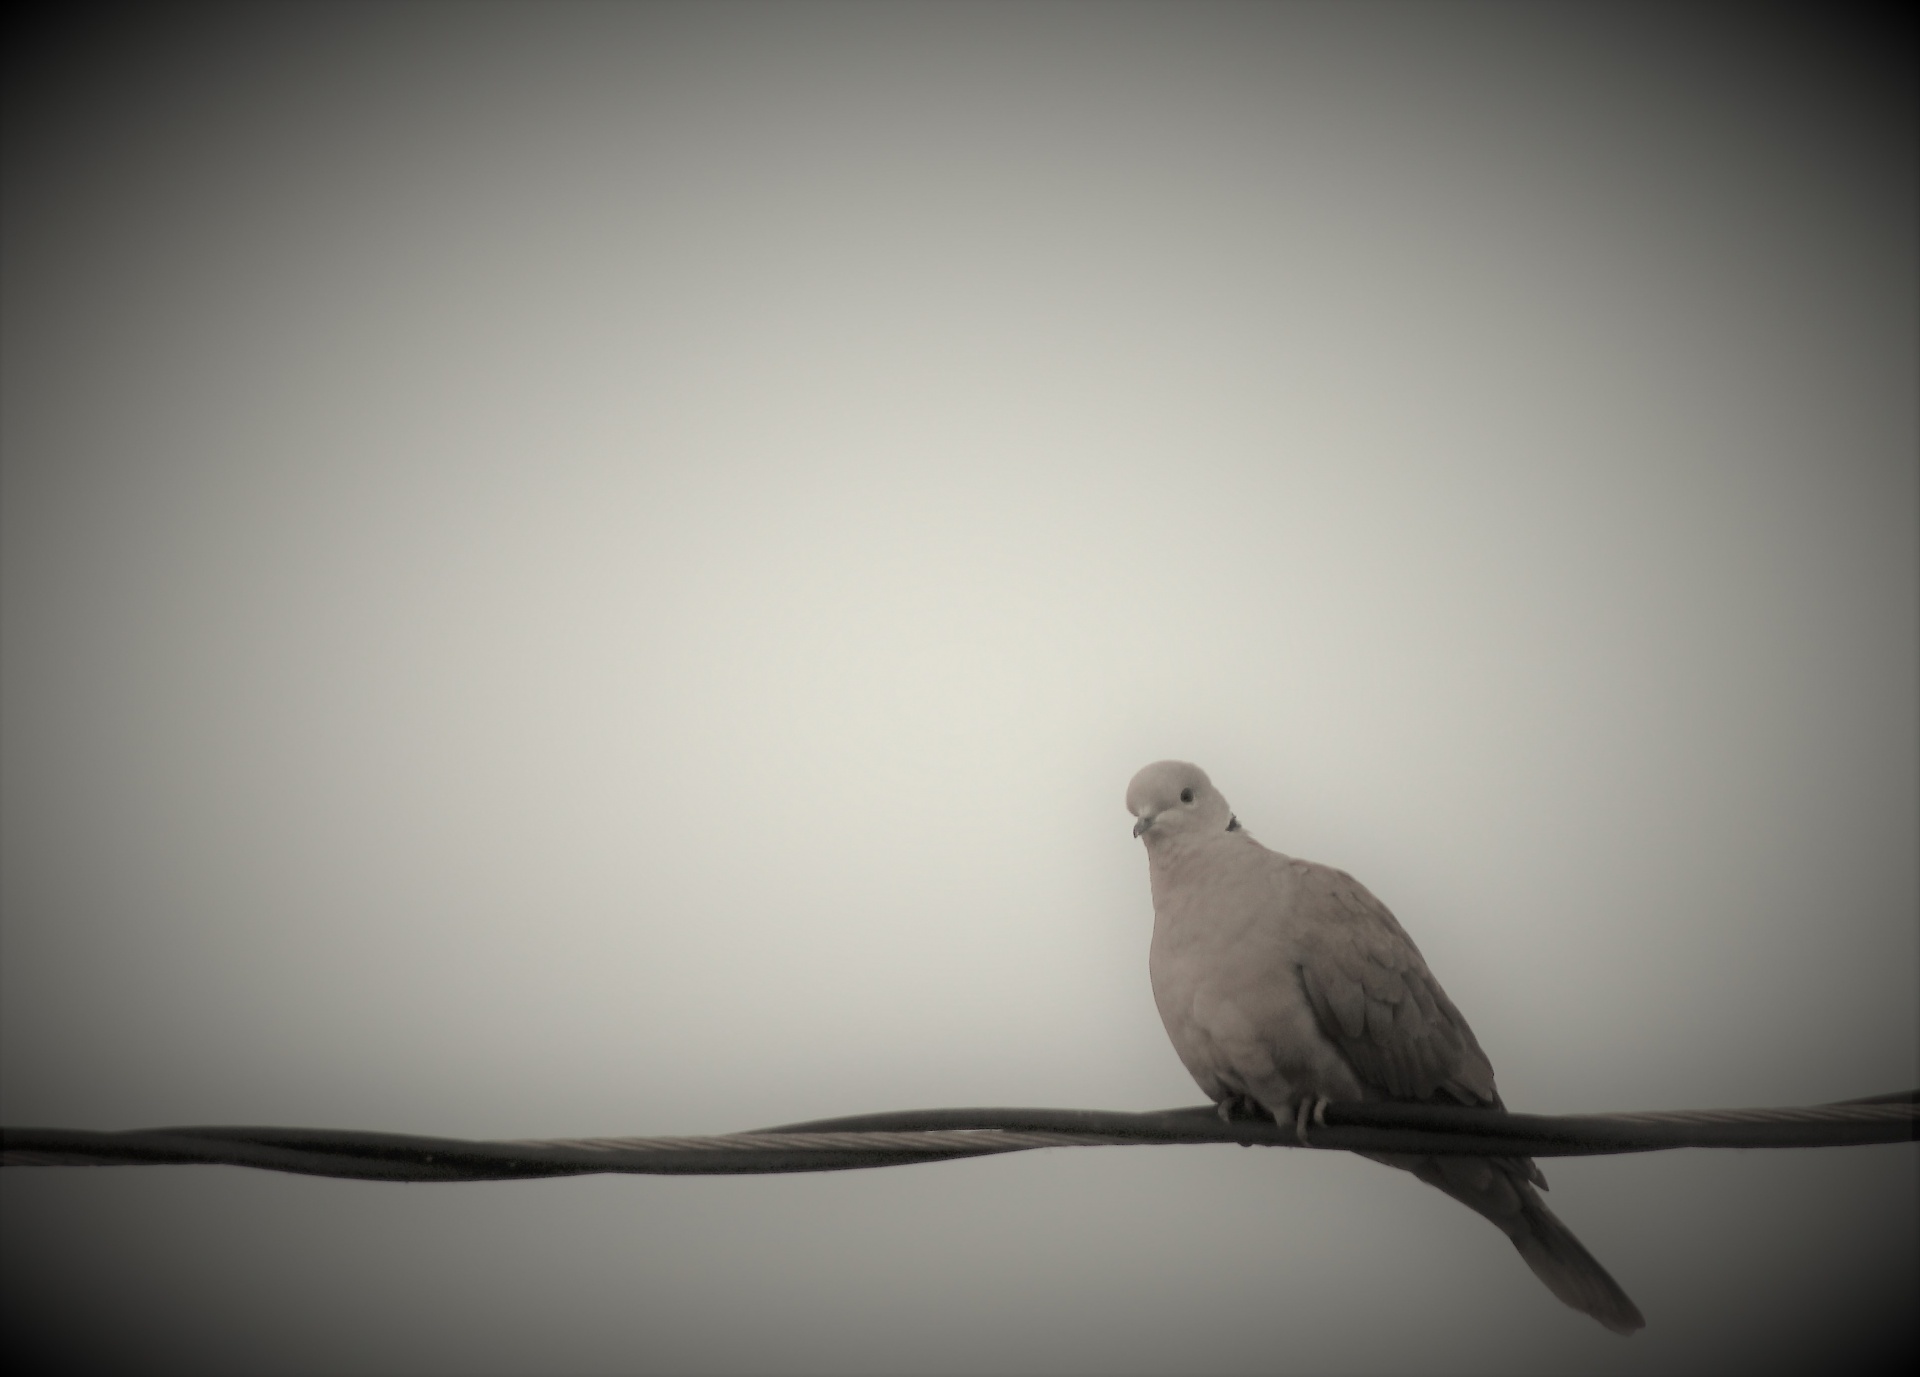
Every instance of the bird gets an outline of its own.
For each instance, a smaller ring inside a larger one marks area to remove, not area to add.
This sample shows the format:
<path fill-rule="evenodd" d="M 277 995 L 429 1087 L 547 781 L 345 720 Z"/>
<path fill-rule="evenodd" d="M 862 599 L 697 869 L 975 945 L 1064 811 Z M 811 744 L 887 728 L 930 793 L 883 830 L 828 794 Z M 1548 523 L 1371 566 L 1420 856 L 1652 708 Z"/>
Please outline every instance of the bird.
<path fill-rule="evenodd" d="M 1503 1108 L 1489 1058 L 1405 931 L 1387 907 L 1347 872 L 1273 851 L 1252 838 L 1203 769 L 1186 761 L 1162 760 L 1142 768 L 1129 783 L 1125 802 L 1147 854 L 1154 918 L 1149 967 L 1155 1002 L 1178 1057 L 1226 1121 L 1245 1114 L 1306 1125 L 1328 1102 L 1381 1101 Z M 1557 1299 L 1624 1336 L 1646 1324 L 1636 1304 L 1543 1202 L 1544 1176 L 1530 1158 L 1366 1153 L 1369 1158 L 1410 1172 L 1493 1222 Z"/>

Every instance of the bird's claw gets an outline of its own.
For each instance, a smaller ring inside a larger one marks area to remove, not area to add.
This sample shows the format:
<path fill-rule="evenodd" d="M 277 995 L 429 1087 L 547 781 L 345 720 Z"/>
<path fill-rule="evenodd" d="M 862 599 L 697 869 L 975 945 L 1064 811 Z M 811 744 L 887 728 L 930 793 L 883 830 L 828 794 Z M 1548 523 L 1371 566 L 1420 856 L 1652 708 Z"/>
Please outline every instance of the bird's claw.
<path fill-rule="evenodd" d="M 1229 1096 L 1216 1103 L 1215 1112 L 1223 1124 L 1231 1128 L 1238 1122 L 1255 1121 L 1266 1122 L 1270 1117 L 1258 1102 L 1247 1096 Z M 1236 1131 L 1235 1141 L 1244 1147 L 1253 1146 L 1253 1139 Z"/>
<path fill-rule="evenodd" d="M 1297 1103 L 1294 1127 L 1297 1139 L 1302 1146 L 1311 1146 L 1308 1131 L 1309 1124 L 1326 1127 L 1325 1110 L 1330 1101 L 1318 1095 L 1309 1095 L 1301 1098 Z"/>
<path fill-rule="evenodd" d="M 1235 1119 L 1265 1122 L 1272 1117 L 1260 1103 L 1251 1096 L 1239 1095 L 1230 1095 L 1216 1103 L 1215 1110 L 1222 1123 L 1232 1123 Z"/>

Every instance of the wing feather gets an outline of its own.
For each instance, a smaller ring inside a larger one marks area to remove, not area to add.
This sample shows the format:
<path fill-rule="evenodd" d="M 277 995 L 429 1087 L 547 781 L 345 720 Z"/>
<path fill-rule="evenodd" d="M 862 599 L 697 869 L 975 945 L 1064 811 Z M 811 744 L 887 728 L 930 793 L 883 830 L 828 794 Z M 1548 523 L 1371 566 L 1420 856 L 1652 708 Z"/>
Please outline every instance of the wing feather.
<path fill-rule="evenodd" d="M 1302 984 L 1321 1030 L 1343 1053 L 1364 1085 L 1386 1098 L 1408 1100 L 1450 1099 L 1469 1104 L 1499 1104 L 1492 1069 L 1466 1021 L 1431 974 L 1415 945 L 1384 905 L 1346 872 L 1298 860 L 1290 862 L 1297 884 Z"/>

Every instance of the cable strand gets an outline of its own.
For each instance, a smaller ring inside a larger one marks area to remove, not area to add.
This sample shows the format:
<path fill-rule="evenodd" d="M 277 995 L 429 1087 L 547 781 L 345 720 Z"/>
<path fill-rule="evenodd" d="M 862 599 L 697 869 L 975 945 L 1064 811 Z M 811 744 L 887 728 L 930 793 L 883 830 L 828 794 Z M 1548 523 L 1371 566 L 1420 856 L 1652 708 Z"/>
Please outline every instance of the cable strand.
<path fill-rule="evenodd" d="M 1373 1102 L 1328 1104 L 1304 1145 L 1291 1124 L 1243 1117 L 1224 1123 L 1211 1106 L 1147 1113 L 1036 1109 L 950 1109 L 892 1112 L 809 1122 L 734 1134 L 487 1141 L 337 1130 L 260 1127 L 200 1127 L 109 1132 L 34 1128 L 0 1129 L 0 1164 L 8 1167 L 213 1164 L 349 1179 L 404 1181 L 507 1180 L 603 1173 L 664 1174 L 755 1174 L 841 1170 L 946 1160 L 1055 1147 L 1170 1145 L 1204 1143 L 1398 1153 L 1509 1156 L 1572 1156 L 1694 1148 L 1787 1148 L 1912 1142 L 1920 1137 L 1920 1092 L 1908 1091 L 1822 1106 L 1543 1116 L 1453 1106 Z"/>

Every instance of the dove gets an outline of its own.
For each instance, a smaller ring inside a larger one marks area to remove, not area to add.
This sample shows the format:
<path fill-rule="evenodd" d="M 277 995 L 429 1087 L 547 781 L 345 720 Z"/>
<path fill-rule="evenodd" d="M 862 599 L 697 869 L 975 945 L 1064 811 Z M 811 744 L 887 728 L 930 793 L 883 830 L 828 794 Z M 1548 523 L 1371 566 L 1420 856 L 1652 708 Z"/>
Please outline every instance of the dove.
<path fill-rule="evenodd" d="M 1304 1127 L 1324 1102 L 1379 1100 L 1502 1108 L 1489 1058 L 1401 925 L 1374 895 L 1343 871 L 1271 851 L 1248 834 L 1205 772 L 1189 762 L 1161 761 L 1141 769 L 1127 786 L 1126 805 L 1147 853 L 1154 916 L 1149 973 L 1157 1007 L 1178 1056 L 1226 1120 L 1236 1113 L 1261 1113 Z M 1363 1154 L 1409 1172 L 1492 1221 L 1557 1298 L 1618 1334 L 1631 1334 L 1646 1323 L 1636 1305 L 1540 1198 L 1546 1179 L 1528 1158 Z"/>

